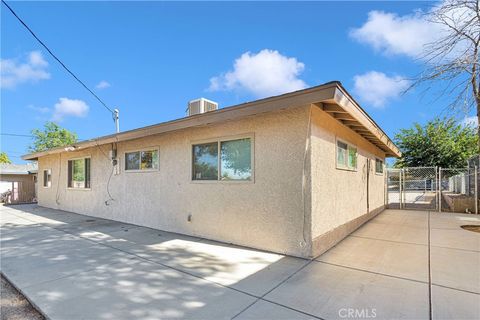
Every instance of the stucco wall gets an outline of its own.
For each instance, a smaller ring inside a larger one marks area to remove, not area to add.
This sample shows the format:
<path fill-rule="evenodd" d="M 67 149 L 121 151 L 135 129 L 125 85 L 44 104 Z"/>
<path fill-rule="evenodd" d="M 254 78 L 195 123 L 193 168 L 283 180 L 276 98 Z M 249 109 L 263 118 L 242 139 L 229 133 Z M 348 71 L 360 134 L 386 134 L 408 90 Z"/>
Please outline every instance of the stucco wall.
<path fill-rule="evenodd" d="M 371 215 L 367 215 L 367 159 L 371 159 L 369 179 L 369 209 L 373 214 L 384 207 L 384 176 L 375 174 L 375 156 L 383 159 L 386 154 L 353 131 L 346 127 L 316 106 L 306 106 L 298 108 L 264 114 L 229 122 L 184 130 L 118 143 L 119 174 L 112 174 L 109 190 L 114 200 L 108 202 L 107 184 L 112 168 L 107 158 L 110 145 L 43 157 L 39 158 L 39 205 L 186 234 L 297 256 L 312 257 L 342 239 L 345 235 Z M 191 143 L 252 134 L 254 138 L 254 182 L 191 182 Z M 146 147 L 159 147 L 160 169 L 154 172 L 124 172 L 124 153 Z M 83 156 L 91 156 L 91 190 L 67 190 L 67 160 Z M 356 172 L 336 169 L 336 137 L 358 147 L 358 166 Z M 52 169 L 52 184 L 50 188 L 42 188 L 42 169 Z M 192 222 L 186 220 L 192 214 Z"/>
<path fill-rule="evenodd" d="M 118 153 L 120 161 L 120 173 L 111 177 L 109 190 L 115 200 L 106 205 L 107 195 L 107 182 L 112 170 L 106 157 L 111 145 L 43 157 L 39 159 L 39 173 L 44 169 L 52 169 L 52 187 L 43 188 L 43 175 L 39 174 L 39 204 L 44 206 L 192 235 L 298 256 L 310 256 L 310 246 L 302 244 L 305 219 L 302 192 L 302 178 L 304 170 L 304 153 L 306 148 L 309 106 L 286 111 L 276 112 L 205 127 L 195 128 L 118 143 Z M 191 181 L 191 145 L 194 141 L 254 133 L 254 182 L 208 182 L 196 183 Z M 160 169 L 156 172 L 124 172 L 124 152 L 151 146 L 160 147 Z M 67 190 L 67 159 L 91 155 L 91 190 Z M 192 221 L 188 223 L 187 218 L 191 213 Z"/>
<path fill-rule="evenodd" d="M 369 185 L 369 211 L 377 212 L 384 207 L 384 176 L 375 173 L 375 156 L 383 160 L 385 156 L 384 152 L 319 108 L 313 106 L 311 117 L 311 180 L 309 181 L 311 190 L 311 228 L 312 238 L 314 242 L 313 255 L 317 255 L 327 248 L 322 244 L 315 244 L 315 238 L 325 242 L 325 235 L 367 213 L 367 160 L 370 159 Z M 358 157 L 357 170 L 353 171 L 338 169 L 336 165 L 336 138 L 338 138 L 357 147 Z M 346 233 L 343 231 L 330 236 L 331 245 L 335 244 Z"/>

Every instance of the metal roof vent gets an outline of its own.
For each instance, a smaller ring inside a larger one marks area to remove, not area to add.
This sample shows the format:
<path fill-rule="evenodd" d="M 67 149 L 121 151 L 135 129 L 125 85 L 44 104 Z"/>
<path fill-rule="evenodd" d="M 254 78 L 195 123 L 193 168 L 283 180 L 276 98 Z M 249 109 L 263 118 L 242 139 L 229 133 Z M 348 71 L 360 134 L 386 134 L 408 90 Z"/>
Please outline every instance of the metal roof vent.
<path fill-rule="evenodd" d="M 217 110 L 218 108 L 218 103 L 215 102 L 204 98 L 200 98 L 198 99 L 192 100 L 188 102 L 188 107 L 187 111 L 189 116 L 193 115 L 207 112 Z"/>

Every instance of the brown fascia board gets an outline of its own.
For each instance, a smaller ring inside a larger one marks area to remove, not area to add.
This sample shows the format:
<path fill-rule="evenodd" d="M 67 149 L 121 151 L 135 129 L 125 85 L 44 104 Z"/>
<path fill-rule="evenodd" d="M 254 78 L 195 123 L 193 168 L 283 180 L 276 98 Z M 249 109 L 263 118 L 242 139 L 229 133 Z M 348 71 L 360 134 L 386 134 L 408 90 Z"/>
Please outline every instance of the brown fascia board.
<path fill-rule="evenodd" d="M 335 103 L 342 107 L 345 110 L 353 117 L 374 136 L 388 149 L 387 156 L 397 157 L 401 157 L 401 153 L 398 148 L 387 135 L 376 123 L 361 107 L 345 89 L 340 83 L 339 83 L 334 96 Z"/>
<path fill-rule="evenodd" d="M 263 113 L 308 105 L 315 103 L 328 102 L 336 102 L 341 88 L 343 88 L 338 80 L 317 86 L 289 93 L 245 103 L 208 112 L 161 123 L 136 129 L 83 141 L 70 146 L 51 149 L 41 152 L 33 153 L 22 156 L 23 160 L 36 160 L 40 157 L 57 153 L 66 152 L 68 147 L 72 147 L 76 150 L 112 143 L 136 139 L 147 136 L 165 133 L 194 127 L 198 127 L 238 119 Z M 385 134 L 386 139 L 394 146 Z M 370 119 L 364 112 L 364 116 Z M 390 151 L 391 148 L 385 143 Z M 383 132 L 375 125 L 379 131 Z"/>
<path fill-rule="evenodd" d="M 193 127 L 198 127 L 246 117 L 277 110 L 292 108 L 332 99 L 335 93 L 338 82 L 330 82 L 325 84 L 289 93 L 245 103 L 208 112 L 161 123 L 136 129 L 83 141 L 72 145 L 29 154 L 22 156 L 23 160 L 35 160 L 43 156 L 64 152 L 68 147 L 72 147 L 78 150 L 100 145 L 141 138 L 147 136 L 180 130 Z"/>

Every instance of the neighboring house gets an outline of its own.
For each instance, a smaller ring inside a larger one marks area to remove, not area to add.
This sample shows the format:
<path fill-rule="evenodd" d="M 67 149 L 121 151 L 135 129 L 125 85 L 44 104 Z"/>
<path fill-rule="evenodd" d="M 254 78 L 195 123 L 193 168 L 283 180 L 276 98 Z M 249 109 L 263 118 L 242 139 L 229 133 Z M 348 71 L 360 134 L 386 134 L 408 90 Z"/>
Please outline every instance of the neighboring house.
<path fill-rule="evenodd" d="M 81 142 L 66 148 L 59 148 L 23 156 L 27 160 L 38 160 L 40 173 L 39 205 L 185 234 L 301 257 L 314 257 L 328 249 L 366 221 L 385 209 L 384 174 L 384 157 L 399 156 L 400 152 L 387 136 L 346 91 L 339 82 L 331 82 L 323 85 L 235 106 L 193 115 L 176 120 Z M 203 112 L 196 101 L 190 104 L 190 113 Z M 213 109 L 207 100 L 203 100 L 207 109 Z"/>
<path fill-rule="evenodd" d="M 0 193 L 10 191 L 6 203 L 28 203 L 36 201 L 37 177 L 37 163 L 19 164 L 4 164 L 0 164 Z"/>

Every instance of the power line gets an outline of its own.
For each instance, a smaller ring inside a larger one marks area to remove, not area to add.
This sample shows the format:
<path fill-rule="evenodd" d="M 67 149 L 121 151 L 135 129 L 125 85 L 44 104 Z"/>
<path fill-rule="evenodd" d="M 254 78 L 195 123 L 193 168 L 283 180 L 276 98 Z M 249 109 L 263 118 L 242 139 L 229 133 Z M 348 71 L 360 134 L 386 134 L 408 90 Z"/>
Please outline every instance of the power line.
<path fill-rule="evenodd" d="M 7 133 L 0 133 L 1 136 L 5 136 L 20 137 L 33 138 L 36 136 L 23 134 Z M 83 141 L 86 139 L 82 139 L 78 138 L 77 139 L 78 142 Z"/>
<path fill-rule="evenodd" d="M 114 111 L 110 108 L 89 88 L 58 58 L 38 37 L 27 25 L 4 0 L 1 0 L 1 1 L 17 19 L 31 34 L 48 52 L 68 73 L 72 76 L 87 90 L 113 115 L 115 115 Z"/>
<path fill-rule="evenodd" d="M 18 134 L 8 133 L 0 133 L 0 135 L 5 136 L 23 137 L 33 138 L 33 136 L 31 135 Z"/>

